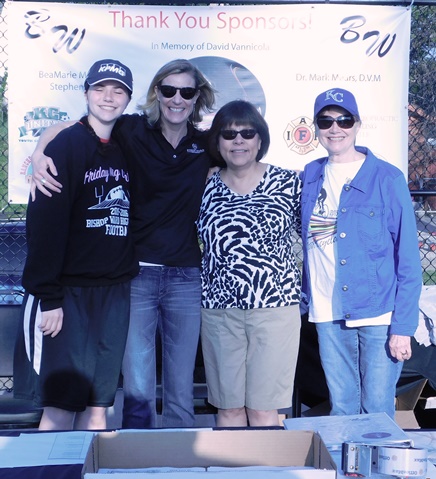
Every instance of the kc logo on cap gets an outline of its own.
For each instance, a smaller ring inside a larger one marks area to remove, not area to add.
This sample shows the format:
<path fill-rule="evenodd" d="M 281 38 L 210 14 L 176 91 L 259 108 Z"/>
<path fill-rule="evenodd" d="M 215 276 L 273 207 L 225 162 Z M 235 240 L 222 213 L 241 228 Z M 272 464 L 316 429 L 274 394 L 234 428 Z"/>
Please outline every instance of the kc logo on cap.
<path fill-rule="evenodd" d="M 314 118 L 316 118 L 320 112 L 330 106 L 339 106 L 348 111 L 351 115 L 355 116 L 360 117 L 355 97 L 352 93 L 346 90 L 338 88 L 333 88 L 335 89 L 330 89 L 322 93 L 317 97 L 315 101 L 314 112 Z"/>
<path fill-rule="evenodd" d="M 327 101 L 331 100 L 330 99 L 335 102 L 340 103 L 344 102 L 343 101 L 343 96 L 344 96 L 343 92 L 334 90 L 328 90 L 325 95 L 326 102 Z"/>

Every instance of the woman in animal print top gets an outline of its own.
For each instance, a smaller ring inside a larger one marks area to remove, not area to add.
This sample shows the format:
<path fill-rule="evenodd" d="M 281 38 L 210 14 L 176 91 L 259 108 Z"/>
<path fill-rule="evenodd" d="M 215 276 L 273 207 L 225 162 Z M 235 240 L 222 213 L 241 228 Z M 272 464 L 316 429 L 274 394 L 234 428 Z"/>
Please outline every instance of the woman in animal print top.
<path fill-rule="evenodd" d="M 277 409 L 291 406 L 295 369 L 299 343 L 300 317 L 299 309 L 300 293 L 300 275 L 293 252 L 293 232 L 299 229 L 300 193 L 301 185 L 297 173 L 260 162 L 267 152 L 270 142 L 268 126 L 262 116 L 251 103 L 239 100 L 228 103 L 219 110 L 214 119 L 209 134 L 210 154 L 222 163 L 223 169 L 213 175 L 207 183 L 197 224 L 200 238 L 204 247 L 202 263 L 202 326 L 201 335 L 208 390 L 208 401 L 218 408 L 217 426 L 271 426 L 279 424 Z"/>

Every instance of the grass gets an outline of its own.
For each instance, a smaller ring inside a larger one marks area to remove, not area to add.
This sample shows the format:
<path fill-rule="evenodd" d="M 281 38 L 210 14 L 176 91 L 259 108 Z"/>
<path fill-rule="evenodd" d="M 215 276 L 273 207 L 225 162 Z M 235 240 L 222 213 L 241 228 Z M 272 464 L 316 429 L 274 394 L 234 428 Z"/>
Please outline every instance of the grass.
<path fill-rule="evenodd" d="M 435 285 L 436 283 L 436 270 L 430 270 L 430 272 L 427 268 L 427 270 L 423 272 L 423 284 L 428 285 Z"/>

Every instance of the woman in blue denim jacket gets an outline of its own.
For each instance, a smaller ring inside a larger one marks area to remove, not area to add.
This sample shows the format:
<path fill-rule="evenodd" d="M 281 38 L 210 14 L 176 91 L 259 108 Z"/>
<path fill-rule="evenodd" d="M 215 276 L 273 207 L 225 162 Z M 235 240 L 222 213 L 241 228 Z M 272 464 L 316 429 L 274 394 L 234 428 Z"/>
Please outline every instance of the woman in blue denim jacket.
<path fill-rule="evenodd" d="M 404 176 L 398 168 L 375 157 L 369 149 L 354 146 L 361 123 L 356 100 L 349 91 L 337 88 L 321 93 L 315 101 L 314 117 L 318 139 L 328 153 L 327 157 L 309 163 L 302 174 L 303 185 L 301 205 L 304 258 L 303 290 L 309 303 L 309 321 L 316 323 L 321 359 L 329 390 L 332 415 L 384 412 L 393 417 L 396 384 L 400 375 L 403 362 L 411 357 L 411 338 L 417 326 L 422 277 L 414 213 L 410 196 Z"/>

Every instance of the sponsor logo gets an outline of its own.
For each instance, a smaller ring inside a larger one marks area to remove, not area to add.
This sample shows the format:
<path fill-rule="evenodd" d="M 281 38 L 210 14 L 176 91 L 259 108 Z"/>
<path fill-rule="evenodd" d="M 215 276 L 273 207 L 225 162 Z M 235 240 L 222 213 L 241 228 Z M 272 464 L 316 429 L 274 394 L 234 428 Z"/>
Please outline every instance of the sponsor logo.
<path fill-rule="evenodd" d="M 188 153 L 199 154 L 203 153 L 204 151 L 205 150 L 197 147 L 199 146 L 195 143 L 193 143 L 192 146 L 192 148 L 188 148 L 187 151 Z"/>
<path fill-rule="evenodd" d="M 31 136 L 35 138 L 40 136 L 44 129 L 60 121 L 65 121 L 69 119 L 68 113 L 60 110 L 59 108 L 46 106 L 44 107 L 39 106 L 33 108 L 33 110 L 25 113 L 23 126 L 19 127 L 20 137 L 20 141 L 25 141 L 25 137 Z"/>
<path fill-rule="evenodd" d="M 30 156 L 27 156 L 21 164 L 20 171 L 20 175 L 24 176 L 24 179 L 26 184 L 30 184 L 31 183 L 33 170 Z"/>
<path fill-rule="evenodd" d="M 332 100 L 337 103 L 342 103 L 343 101 L 343 93 L 339 92 L 334 91 L 336 90 L 328 90 L 326 93 L 325 101 Z"/>
<path fill-rule="evenodd" d="M 120 76 L 125 77 L 126 75 L 126 71 L 124 68 L 117 64 L 109 63 L 111 64 L 102 64 L 99 68 L 98 73 L 100 73 L 109 72 L 118 74 Z"/>
<path fill-rule="evenodd" d="M 319 142 L 315 135 L 315 126 L 310 118 L 302 116 L 291 121 L 287 126 L 283 134 L 284 141 L 286 142 L 288 148 L 292 151 L 298 153 L 296 154 L 304 155 L 316 149 L 319 143 Z"/>

